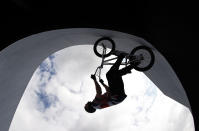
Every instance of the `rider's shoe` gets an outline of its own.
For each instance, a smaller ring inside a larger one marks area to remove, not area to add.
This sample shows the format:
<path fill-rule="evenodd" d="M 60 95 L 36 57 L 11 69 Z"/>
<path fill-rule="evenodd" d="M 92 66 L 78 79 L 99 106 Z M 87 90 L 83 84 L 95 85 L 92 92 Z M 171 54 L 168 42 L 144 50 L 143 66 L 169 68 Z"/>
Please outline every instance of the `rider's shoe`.
<path fill-rule="evenodd" d="M 130 74 L 132 73 L 130 69 L 127 73 Z"/>
<path fill-rule="evenodd" d="M 130 62 L 130 64 L 137 66 L 142 62 L 139 61 L 134 61 Z"/>
<path fill-rule="evenodd" d="M 140 56 L 129 56 L 130 64 L 136 65 L 136 66 L 140 64 L 143 59 L 144 61 L 144 58 L 142 54 L 138 55 Z"/>
<path fill-rule="evenodd" d="M 123 51 L 120 51 L 116 50 L 112 52 L 113 55 L 120 56 L 127 56 L 129 54 Z"/>

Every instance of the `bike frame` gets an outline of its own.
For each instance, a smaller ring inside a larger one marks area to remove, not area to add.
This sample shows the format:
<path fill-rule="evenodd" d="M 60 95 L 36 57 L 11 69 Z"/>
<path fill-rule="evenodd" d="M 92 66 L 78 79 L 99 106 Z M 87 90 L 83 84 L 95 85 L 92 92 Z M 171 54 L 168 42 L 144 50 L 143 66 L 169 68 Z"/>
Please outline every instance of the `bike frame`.
<path fill-rule="evenodd" d="M 105 56 L 106 52 L 106 46 L 105 48 L 104 44 L 102 44 L 103 48 L 103 52 L 102 57 L 101 65 L 98 67 L 97 68 L 94 75 L 97 75 L 97 72 L 99 72 L 98 75 L 99 79 L 101 79 L 101 69 L 102 69 L 104 65 L 112 65 L 115 63 L 111 63 L 109 62 L 115 60 L 119 57 L 116 57 L 108 59 L 105 60 L 104 54 Z M 126 66 L 131 63 L 129 61 L 127 58 L 127 57 L 123 58 L 125 59 L 125 62 L 122 62 L 121 65 L 124 65 Z"/>

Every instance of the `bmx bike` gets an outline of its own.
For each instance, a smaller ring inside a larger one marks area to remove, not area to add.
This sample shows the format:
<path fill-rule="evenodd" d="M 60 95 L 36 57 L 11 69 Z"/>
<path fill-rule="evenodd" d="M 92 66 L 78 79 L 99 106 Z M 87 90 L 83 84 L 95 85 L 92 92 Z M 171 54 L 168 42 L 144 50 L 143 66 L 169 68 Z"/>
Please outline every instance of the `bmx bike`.
<path fill-rule="evenodd" d="M 93 48 L 94 52 L 98 57 L 102 58 L 101 63 L 101 65 L 97 67 L 97 68 L 94 75 L 98 76 L 100 80 L 101 73 L 101 69 L 102 69 L 104 65 L 113 65 L 114 63 L 109 62 L 117 59 L 117 56 L 113 58 L 106 58 L 114 54 L 114 52 L 119 52 L 124 53 L 126 54 L 124 59 L 121 64 L 122 65 L 126 66 L 130 64 L 132 65 L 135 70 L 140 71 L 146 71 L 150 69 L 153 65 L 155 60 L 155 57 L 153 52 L 150 47 L 144 46 L 138 46 L 133 49 L 132 50 L 130 53 L 125 53 L 127 52 L 115 50 L 116 46 L 115 42 L 111 38 L 107 37 L 102 37 L 95 42 Z M 136 63 L 139 62 L 139 64 L 133 64 Z"/>

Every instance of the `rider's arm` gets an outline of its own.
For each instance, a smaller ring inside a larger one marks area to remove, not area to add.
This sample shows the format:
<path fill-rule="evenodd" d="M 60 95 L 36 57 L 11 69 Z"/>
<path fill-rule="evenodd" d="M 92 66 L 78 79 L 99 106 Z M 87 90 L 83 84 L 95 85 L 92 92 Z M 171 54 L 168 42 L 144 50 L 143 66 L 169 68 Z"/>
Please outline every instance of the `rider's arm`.
<path fill-rule="evenodd" d="M 96 79 L 94 75 L 91 75 L 91 77 L 93 80 L 95 84 L 96 90 L 96 96 L 98 96 L 102 94 L 102 92 L 101 88 Z"/>
<path fill-rule="evenodd" d="M 105 83 L 104 85 L 104 81 L 101 79 L 100 78 L 100 83 L 103 85 L 106 90 L 107 93 L 111 93 L 110 92 L 109 85 L 108 87 Z"/>

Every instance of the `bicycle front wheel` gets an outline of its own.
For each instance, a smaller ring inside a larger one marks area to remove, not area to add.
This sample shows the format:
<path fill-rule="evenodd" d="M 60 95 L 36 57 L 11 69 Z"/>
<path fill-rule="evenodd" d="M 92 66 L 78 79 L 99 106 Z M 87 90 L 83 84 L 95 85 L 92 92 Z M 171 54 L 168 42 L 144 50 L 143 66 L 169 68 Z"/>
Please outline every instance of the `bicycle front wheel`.
<path fill-rule="evenodd" d="M 103 57 L 101 56 L 106 57 L 107 57 L 111 55 L 111 54 L 115 49 L 115 43 L 111 38 L 107 37 L 103 37 L 99 39 L 95 42 L 95 43 L 93 48 L 94 52 L 98 57 Z M 105 48 L 106 50 L 106 52 L 104 54 L 103 52 Z M 108 50 L 106 49 L 110 49 L 111 50 Z"/>

